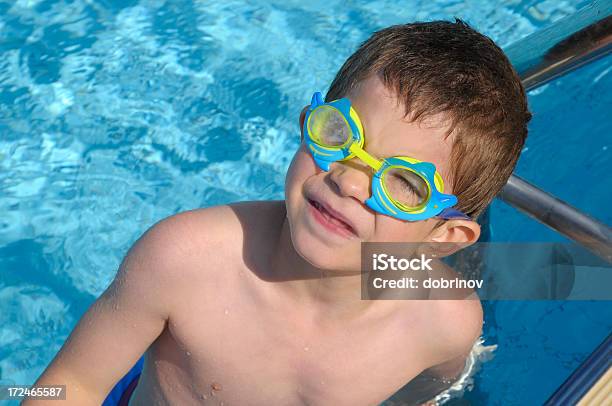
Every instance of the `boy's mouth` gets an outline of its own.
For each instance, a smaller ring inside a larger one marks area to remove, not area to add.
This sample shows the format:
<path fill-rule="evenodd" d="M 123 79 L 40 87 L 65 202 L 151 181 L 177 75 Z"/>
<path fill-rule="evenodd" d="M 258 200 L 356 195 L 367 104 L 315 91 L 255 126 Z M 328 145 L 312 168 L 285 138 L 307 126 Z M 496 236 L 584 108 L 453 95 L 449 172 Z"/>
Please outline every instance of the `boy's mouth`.
<path fill-rule="evenodd" d="M 328 206 L 315 200 L 307 199 L 308 203 L 315 212 L 315 219 L 325 227 L 331 231 L 344 236 L 350 236 L 352 237 L 357 236 L 355 229 L 337 212 L 332 209 Z"/>

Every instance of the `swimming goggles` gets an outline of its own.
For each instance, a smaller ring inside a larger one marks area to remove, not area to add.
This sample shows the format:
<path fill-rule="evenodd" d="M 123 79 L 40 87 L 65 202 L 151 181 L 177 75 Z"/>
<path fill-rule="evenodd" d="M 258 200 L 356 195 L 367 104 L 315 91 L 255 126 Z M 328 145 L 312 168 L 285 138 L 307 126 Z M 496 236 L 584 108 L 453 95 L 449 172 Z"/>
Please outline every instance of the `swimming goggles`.
<path fill-rule="evenodd" d="M 372 180 L 372 196 L 365 201 L 366 205 L 377 212 L 407 221 L 417 221 L 435 217 L 443 219 L 470 219 L 466 214 L 452 208 L 457 202 L 456 196 L 443 193 L 444 187 L 442 178 L 432 163 L 420 161 L 411 157 L 397 156 L 379 159 L 371 155 L 363 149 L 365 141 L 363 127 L 357 113 L 352 107 L 349 99 L 343 98 L 325 104 L 320 92 L 315 92 L 305 116 L 303 129 L 306 144 L 316 163 L 322 170 L 329 171 L 332 162 L 344 161 L 358 157 L 375 171 Z"/>

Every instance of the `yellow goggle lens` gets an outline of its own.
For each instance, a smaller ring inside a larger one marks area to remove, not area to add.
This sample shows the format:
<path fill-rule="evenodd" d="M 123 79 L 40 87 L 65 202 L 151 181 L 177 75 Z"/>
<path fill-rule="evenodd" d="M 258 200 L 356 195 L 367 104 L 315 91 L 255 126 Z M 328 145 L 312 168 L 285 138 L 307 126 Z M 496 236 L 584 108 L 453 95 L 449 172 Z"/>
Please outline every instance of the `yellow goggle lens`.
<path fill-rule="evenodd" d="M 351 138 L 352 133 L 349 124 L 340 112 L 335 108 L 331 106 L 323 105 L 312 111 L 309 117 L 308 124 L 308 129 L 311 139 L 318 144 L 327 147 L 340 147 L 347 143 Z"/>

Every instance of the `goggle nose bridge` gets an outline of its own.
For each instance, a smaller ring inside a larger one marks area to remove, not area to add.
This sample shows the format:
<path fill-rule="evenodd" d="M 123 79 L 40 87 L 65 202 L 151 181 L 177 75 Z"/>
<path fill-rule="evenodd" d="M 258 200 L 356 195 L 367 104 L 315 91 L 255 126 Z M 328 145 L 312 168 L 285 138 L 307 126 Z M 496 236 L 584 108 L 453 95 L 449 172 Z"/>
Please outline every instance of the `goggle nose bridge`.
<path fill-rule="evenodd" d="M 374 173 L 377 173 L 383 165 L 383 162 L 360 147 L 358 143 L 354 142 L 350 145 L 349 150 L 353 156 L 358 158 L 368 166 L 374 170 Z"/>

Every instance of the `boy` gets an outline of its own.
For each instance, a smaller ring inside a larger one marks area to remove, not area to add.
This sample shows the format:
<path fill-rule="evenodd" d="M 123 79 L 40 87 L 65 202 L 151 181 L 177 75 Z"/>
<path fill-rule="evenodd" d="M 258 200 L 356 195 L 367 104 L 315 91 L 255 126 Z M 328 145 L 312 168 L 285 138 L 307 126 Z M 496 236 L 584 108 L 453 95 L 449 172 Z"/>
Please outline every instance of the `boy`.
<path fill-rule="evenodd" d="M 203 404 L 248 405 L 377 405 L 404 387 L 402 402 L 423 402 L 437 393 L 463 370 L 465 359 L 482 329 L 482 310 L 478 300 L 429 300 L 361 301 L 360 242 L 382 241 L 474 243 L 481 233 L 475 220 L 509 178 L 525 140 L 530 116 L 521 82 L 501 50 L 490 40 L 460 21 L 406 24 L 376 32 L 343 65 L 327 93 L 327 105 L 316 95 L 299 117 L 303 140 L 287 172 L 285 201 L 248 202 L 185 212 L 160 221 L 145 233 L 128 252 L 114 281 L 84 316 L 37 384 L 67 384 L 67 405 L 97 405 L 146 350 L 144 368 L 130 399 L 130 405 L 180 405 Z M 385 183 L 391 210 L 374 201 L 372 173 L 379 170 L 382 157 L 400 157 L 399 169 L 385 178 L 399 180 L 399 187 Z M 445 186 L 434 205 L 432 185 L 409 169 L 417 161 L 433 163 Z M 409 207 L 423 207 L 428 216 L 419 215 Z M 326 151 L 346 157 L 327 158 Z M 459 199 L 453 210 L 446 206 Z"/>

